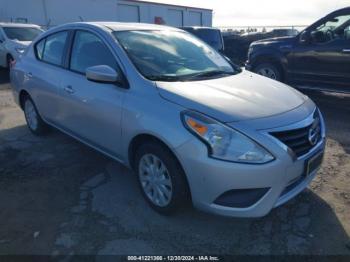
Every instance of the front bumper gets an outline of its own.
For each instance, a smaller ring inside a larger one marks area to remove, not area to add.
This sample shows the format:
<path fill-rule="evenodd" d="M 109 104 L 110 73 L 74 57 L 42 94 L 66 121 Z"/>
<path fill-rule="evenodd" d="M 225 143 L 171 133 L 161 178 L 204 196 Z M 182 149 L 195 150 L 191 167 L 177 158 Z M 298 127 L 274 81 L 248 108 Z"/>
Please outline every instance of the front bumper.
<path fill-rule="evenodd" d="M 273 208 L 283 204 L 298 194 L 305 189 L 316 175 L 318 168 L 305 177 L 305 164 L 308 159 L 316 154 L 323 153 L 325 146 L 325 138 L 323 135 L 321 140 L 309 153 L 298 159 L 293 158 L 290 154 L 277 143 L 268 141 L 269 147 L 275 155 L 276 160 L 262 165 L 256 164 L 246 164 L 227 162 L 218 160 L 208 157 L 207 148 L 198 139 L 194 138 L 176 149 L 176 153 L 187 175 L 194 206 L 202 210 L 217 214 L 226 216 L 245 217 L 257 217 L 266 215 Z M 264 194 L 250 205 L 245 207 L 234 207 L 226 205 L 219 205 L 216 200 L 221 196 L 227 192 L 238 191 L 248 191 L 253 189 L 257 189 Z"/>

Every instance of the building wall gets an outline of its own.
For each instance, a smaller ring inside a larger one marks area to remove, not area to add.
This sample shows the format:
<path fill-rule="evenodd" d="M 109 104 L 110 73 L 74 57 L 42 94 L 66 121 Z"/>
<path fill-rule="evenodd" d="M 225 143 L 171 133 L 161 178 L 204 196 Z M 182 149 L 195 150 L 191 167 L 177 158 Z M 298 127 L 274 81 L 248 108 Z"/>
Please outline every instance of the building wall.
<path fill-rule="evenodd" d="M 212 12 L 211 10 L 179 6 L 165 5 L 155 3 L 121 0 L 34 0 L 2 0 L 0 12 L 0 21 L 14 21 L 22 22 L 26 20 L 27 22 L 41 25 L 45 27 L 50 27 L 68 22 L 85 21 L 128 21 L 150 23 L 163 23 L 174 26 L 187 26 L 191 25 L 212 26 Z M 200 13 L 201 21 L 194 24 L 194 12 Z M 136 8 L 139 12 L 138 21 L 135 21 L 136 15 Z"/>

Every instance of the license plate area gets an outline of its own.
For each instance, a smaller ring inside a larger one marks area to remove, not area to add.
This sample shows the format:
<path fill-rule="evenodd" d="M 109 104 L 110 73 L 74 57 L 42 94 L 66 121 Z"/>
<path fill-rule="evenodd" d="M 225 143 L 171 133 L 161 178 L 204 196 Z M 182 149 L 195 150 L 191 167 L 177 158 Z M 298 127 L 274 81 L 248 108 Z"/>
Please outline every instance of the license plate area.
<path fill-rule="evenodd" d="M 309 176 L 312 173 L 321 165 L 323 158 L 324 153 L 323 152 L 319 152 L 306 161 L 305 166 L 305 176 Z"/>

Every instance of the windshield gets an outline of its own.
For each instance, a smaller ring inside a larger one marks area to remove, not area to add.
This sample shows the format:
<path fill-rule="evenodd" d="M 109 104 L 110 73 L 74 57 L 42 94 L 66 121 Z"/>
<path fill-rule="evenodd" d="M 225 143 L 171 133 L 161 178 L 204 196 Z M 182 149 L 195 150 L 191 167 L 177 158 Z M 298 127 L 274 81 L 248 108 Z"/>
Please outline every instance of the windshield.
<path fill-rule="evenodd" d="M 164 30 L 154 31 L 143 30 L 141 31 L 118 31 L 113 33 L 118 41 L 127 53 L 131 60 L 143 76 L 151 80 L 166 81 L 186 81 L 218 77 L 222 77 L 226 75 L 231 75 L 238 72 L 218 53 L 212 48 L 200 40 L 188 33 L 179 31 Z"/>
<path fill-rule="evenodd" d="M 38 28 L 24 27 L 3 27 L 3 29 L 7 37 L 12 40 L 25 41 L 33 41 L 37 35 L 38 36 L 40 33 L 44 32 Z"/>

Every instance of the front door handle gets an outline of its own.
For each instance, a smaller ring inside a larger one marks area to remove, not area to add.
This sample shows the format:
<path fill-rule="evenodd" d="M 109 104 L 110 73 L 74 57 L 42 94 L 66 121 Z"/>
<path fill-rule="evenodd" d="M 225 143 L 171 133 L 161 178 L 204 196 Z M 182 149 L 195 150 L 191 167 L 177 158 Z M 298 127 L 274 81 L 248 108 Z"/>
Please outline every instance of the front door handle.
<path fill-rule="evenodd" d="M 65 87 L 64 86 L 64 91 L 70 94 L 73 94 L 75 92 L 73 88 L 71 88 L 73 87 L 69 85 Z"/>
<path fill-rule="evenodd" d="M 343 49 L 342 52 L 346 53 L 350 53 L 350 49 Z"/>

